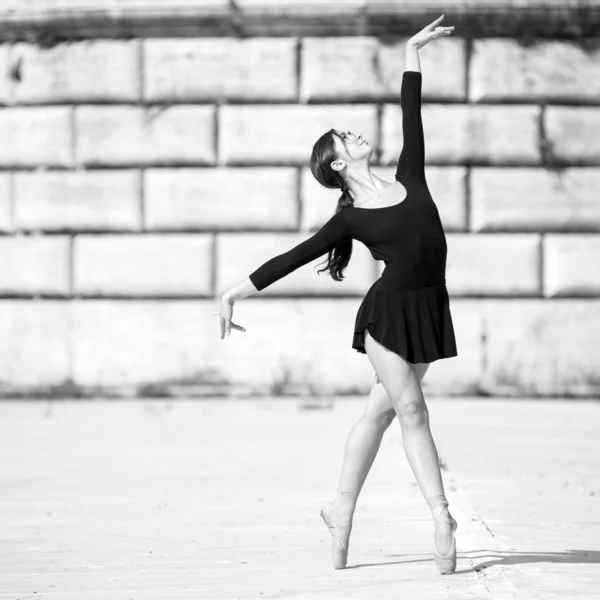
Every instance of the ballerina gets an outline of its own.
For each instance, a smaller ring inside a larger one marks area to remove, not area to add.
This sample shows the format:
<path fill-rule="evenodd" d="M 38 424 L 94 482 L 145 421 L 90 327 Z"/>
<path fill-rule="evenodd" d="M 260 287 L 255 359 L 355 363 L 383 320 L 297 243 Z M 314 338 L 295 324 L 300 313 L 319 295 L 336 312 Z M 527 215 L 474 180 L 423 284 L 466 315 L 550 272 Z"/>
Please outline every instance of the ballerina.
<path fill-rule="evenodd" d="M 310 161 L 311 172 L 322 185 L 342 190 L 335 213 L 314 235 L 288 251 L 265 262 L 240 283 L 222 294 L 219 313 L 221 340 L 233 330 L 246 331 L 244 327 L 232 322 L 234 302 L 262 290 L 302 266 L 328 253 L 327 264 L 322 270 L 328 271 L 334 280 L 340 281 L 351 256 L 353 239 L 368 246 L 374 258 L 384 261 L 386 266 L 380 278 L 371 286 L 358 309 L 351 348 L 367 355 L 375 371 L 375 380 L 363 415 L 349 434 L 336 496 L 320 513 L 332 536 L 332 565 L 337 569 L 346 567 L 353 516 L 359 495 L 388 426 L 397 418 L 401 428 L 405 454 L 434 520 L 433 556 L 441 574 L 454 574 L 456 567 L 456 520 L 451 516 L 444 489 L 437 451 L 429 425 L 429 414 L 420 384 L 431 362 L 458 355 L 445 280 L 447 249 L 445 234 L 436 205 L 429 191 L 425 177 L 424 140 L 421 112 L 422 76 L 418 50 L 431 41 L 451 34 L 455 27 L 440 27 L 442 15 L 406 41 L 405 70 L 402 77 L 400 99 L 403 123 L 403 143 L 394 182 L 386 182 L 371 171 L 369 163 L 374 149 L 362 136 L 353 132 L 330 129 L 314 145 Z"/>

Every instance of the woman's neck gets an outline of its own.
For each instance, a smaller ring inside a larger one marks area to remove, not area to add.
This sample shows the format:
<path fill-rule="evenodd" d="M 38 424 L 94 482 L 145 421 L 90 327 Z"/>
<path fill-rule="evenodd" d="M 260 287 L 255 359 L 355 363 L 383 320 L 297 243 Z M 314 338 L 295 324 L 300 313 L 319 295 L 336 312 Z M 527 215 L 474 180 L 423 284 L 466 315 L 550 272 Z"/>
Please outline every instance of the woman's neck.
<path fill-rule="evenodd" d="M 346 175 L 346 179 L 348 187 L 354 199 L 356 205 L 366 203 L 371 198 L 385 189 L 390 185 L 376 175 L 367 167 L 364 170 L 354 171 Z"/>

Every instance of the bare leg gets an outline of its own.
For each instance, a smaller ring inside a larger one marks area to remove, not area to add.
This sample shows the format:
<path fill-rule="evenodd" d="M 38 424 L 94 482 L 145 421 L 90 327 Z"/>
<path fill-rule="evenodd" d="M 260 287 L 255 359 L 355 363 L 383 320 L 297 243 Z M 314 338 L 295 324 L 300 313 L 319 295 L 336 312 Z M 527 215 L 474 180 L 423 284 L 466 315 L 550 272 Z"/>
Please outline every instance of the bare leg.
<path fill-rule="evenodd" d="M 453 537 L 453 530 L 446 521 L 451 518 L 447 506 L 437 451 L 429 426 L 429 414 L 418 378 L 408 362 L 402 357 L 388 350 L 371 337 L 367 331 L 365 341 L 365 348 L 372 364 L 376 370 L 393 405 L 402 429 L 404 451 L 420 489 L 435 517 L 436 530 L 435 535 L 437 550 L 444 555 L 450 550 Z"/>
<path fill-rule="evenodd" d="M 379 449 L 384 434 L 395 417 L 395 412 L 381 383 L 375 383 L 371 390 L 368 403 L 369 407 L 352 428 L 346 441 L 344 457 L 336 496 L 333 504 L 341 517 L 346 518 L 354 513 L 356 502 Z"/>
<path fill-rule="evenodd" d="M 344 458 L 336 497 L 331 505 L 322 508 L 321 515 L 332 535 L 332 562 L 335 569 L 345 568 L 346 564 L 353 516 L 357 500 L 380 446 L 384 434 L 396 416 L 396 411 L 382 383 L 376 379 L 374 383 L 363 415 L 351 430 L 346 443 Z M 428 365 L 414 365 L 419 381 L 425 375 Z"/>
<path fill-rule="evenodd" d="M 372 387 L 364 413 L 354 426 L 347 439 L 337 494 L 333 504 L 336 508 L 336 512 L 342 517 L 346 518 L 353 514 L 357 500 L 380 447 L 383 436 L 385 432 L 396 417 L 395 409 L 381 381 L 376 381 Z M 414 366 L 418 380 L 422 379 L 428 367 L 427 363 Z"/>

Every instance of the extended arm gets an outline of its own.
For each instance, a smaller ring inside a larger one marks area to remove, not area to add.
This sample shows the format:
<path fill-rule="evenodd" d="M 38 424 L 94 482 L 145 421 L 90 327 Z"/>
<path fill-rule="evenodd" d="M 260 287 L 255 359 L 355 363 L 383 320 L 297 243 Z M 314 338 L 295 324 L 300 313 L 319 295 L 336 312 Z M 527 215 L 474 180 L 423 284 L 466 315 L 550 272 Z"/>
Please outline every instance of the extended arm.
<path fill-rule="evenodd" d="M 424 180 L 425 176 L 424 171 L 425 154 L 424 147 L 424 136 L 421 112 L 421 99 L 422 77 L 417 46 L 409 41 L 406 47 L 406 69 L 403 73 L 400 102 L 402 110 L 403 136 L 403 146 L 397 167 L 396 178 L 400 179 L 403 173 L 411 173 Z"/>
<path fill-rule="evenodd" d="M 345 213 L 343 209 L 332 217 L 312 236 L 288 251 L 268 260 L 248 276 L 258 291 L 263 289 L 302 266 L 323 255 L 332 249 L 340 242 L 350 237 Z"/>
<path fill-rule="evenodd" d="M 232 329 L 247 331 L 240 325 L 232 322 L 233 308 L 235 302 L 261 290 L 303 265 L 317 258 L 334 248 L 336 244 L 351 237 L 344 209 L 335 214 L 314 235 L 283 254 L 277 256 L 266 262 L 238 284 L 225 291 L 221 297 L 219 313 L 212 313 L 219 316 L 221 340 L 230 335 Z"/>

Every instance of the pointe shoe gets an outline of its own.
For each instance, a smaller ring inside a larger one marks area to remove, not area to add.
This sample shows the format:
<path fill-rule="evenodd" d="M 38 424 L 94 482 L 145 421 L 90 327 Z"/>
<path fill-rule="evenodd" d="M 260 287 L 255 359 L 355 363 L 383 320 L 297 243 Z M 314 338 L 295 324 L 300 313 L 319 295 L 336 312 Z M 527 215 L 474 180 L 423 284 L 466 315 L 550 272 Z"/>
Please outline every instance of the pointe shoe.
<path fill-rule="evenodd" d="M 458 525 L 455 519 L 451 517 L 444 517 L 442 522 L 443 522 L 451 526 L 452 530 L 452 542 L 451 547 L 448 553 L 444 555 L 442 555 L 437 551 L 435 538 L 435 534 L 434 532 L 433 547 L 434 560 L 438 569 L 441 574 L 451 574 L 455 573 L 457 560 L 456 551 L 456 545 L 455 532 Z M 439 516 L 435 517 L 437 521 L 440 519 L 440 515 Z"/>
<path fill-rule="evenodd" d="M 334 569 L 342 569 L 346 568 L 349 545 L 349 538 L 352 527 L 352 518 L 340 528 L 335 509 L 333 505 L 328 505 L 320 510 L 320 514 L 332 536 L 332 543 L 331 550 L 332 564 Z"/>

